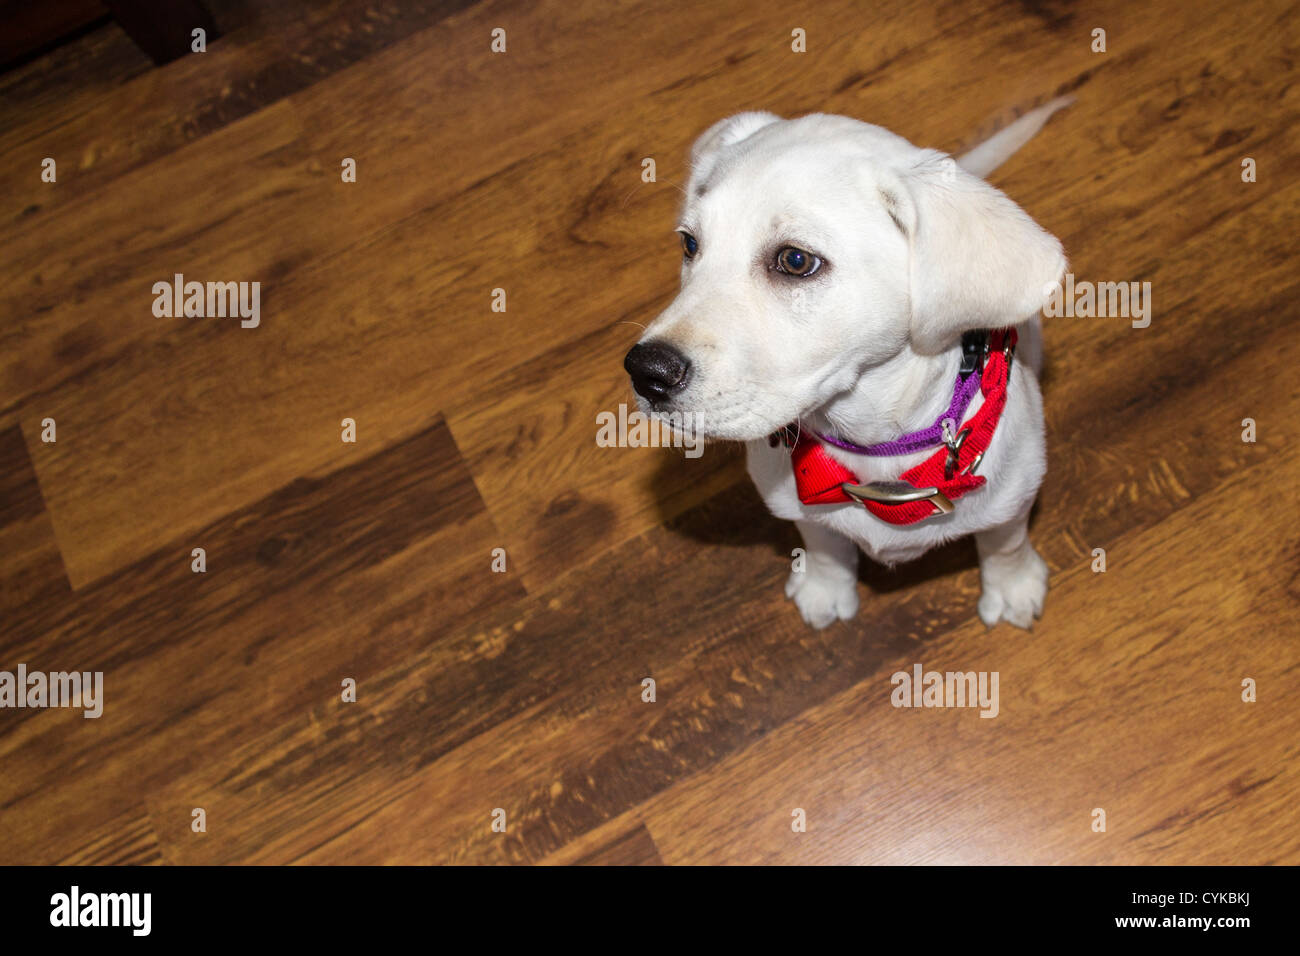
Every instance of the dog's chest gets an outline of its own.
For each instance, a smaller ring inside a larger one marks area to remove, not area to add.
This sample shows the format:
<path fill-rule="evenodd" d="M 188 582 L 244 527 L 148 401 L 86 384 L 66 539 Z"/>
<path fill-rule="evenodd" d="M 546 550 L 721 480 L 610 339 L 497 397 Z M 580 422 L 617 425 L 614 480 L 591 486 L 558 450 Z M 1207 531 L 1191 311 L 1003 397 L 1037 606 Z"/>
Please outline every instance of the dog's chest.
<path fill-rule="evenodd" d="M 856 503 L 839 506 L 800 506 L 803 510 L 798 520 L 810 520 L 834 530 L 855 542 L 863 552 L 877 562 L 888 565 L 914 560 L 926 552 L 947 542 L 977 530 L 967 515 L 951 514 L 911 525 L 899 526 L 881 520 Z M 967 502 L 973 512 L 976 502 Z"/>
<path fill-rule="evenodd" d="M 747 462 L 749 473 L 769 510 L 777 517 L 790 520 L 815 522 L 851 539 L 873 559 L 886 564 L 908 561 L 949 540 L 977 530 L 968 519 L 969 515 L 956 513 L 931 521 L 905 526 L 894 525 L 878 519 L 858 504 L 828 505 L 804 505 L 799 499 L 788 450 L 782 446 L 772 447 L 766 440 L 747 444 Z M 961 510 L 974 511 L 980 495 L 976 492 L 967 496 L 969 507 Z M 863 480 L 876 480 L 878 476 L 864 473 Z"/>

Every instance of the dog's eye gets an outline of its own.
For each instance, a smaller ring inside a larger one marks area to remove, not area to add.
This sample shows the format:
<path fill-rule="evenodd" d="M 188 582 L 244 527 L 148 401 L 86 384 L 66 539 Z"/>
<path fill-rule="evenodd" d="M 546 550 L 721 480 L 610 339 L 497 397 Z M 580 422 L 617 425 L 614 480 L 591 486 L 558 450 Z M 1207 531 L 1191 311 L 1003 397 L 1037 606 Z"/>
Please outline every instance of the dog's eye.
<path fill-rule="evenodd" d="M 682 231 L 681 238 L 684 257 L 690 260 L 694 258 L 698 250 L 698 243 L 695 237 L 688 233 Z"/>
<path fill-rule="evenodd" d="M 819 269 L 822 263 L 816 255 L 795 247 L 784 247 L 778 253 L 776 259 L 776 267 L 779 271 L 793 276 L 804 277 L 811 275 Z"/>

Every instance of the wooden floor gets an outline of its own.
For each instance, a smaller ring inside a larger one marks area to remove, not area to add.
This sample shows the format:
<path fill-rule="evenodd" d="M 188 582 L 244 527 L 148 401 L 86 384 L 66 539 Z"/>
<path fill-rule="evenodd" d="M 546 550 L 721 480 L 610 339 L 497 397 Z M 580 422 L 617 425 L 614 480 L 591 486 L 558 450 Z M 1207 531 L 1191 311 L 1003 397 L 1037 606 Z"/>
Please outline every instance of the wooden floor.
<path fill-rule="evenodd" d="M 821 2 L 811 10 L 749 0 L 592 2 L 431 0 L 411 3 L 214 3 L 224 36 L 207 50 L 156 70 L 109 24 L 0 78 L 0 669 L 103 671 L 105 711 L 0 710 L 0 862 L 283 863 L 1300 863 L 1300 461 L 1297 6 L 1283 2 Z M 822 632 L 807 630 L 781 591 L 796 533 L 764 513 L 735 448 L 711 447 L 694 462 L 671 450 L 597 448 L 595 415 L 631 400 L 621 356 L 675 290 L 678 250 L 671 230 L 691 139 L 715 119 L 742 109 L 847 113 L 954 152 L 1062 91 L 1078 100 L 992 179 L 1064 242 L 1079 279 L 1152 283 L 1151 327 L 1114 319 L 1047 319 L 1049 470 L 1031 533 L 1053 572 L 1046 613 L 1032 633 L 978 622 L 975 550 L 966 541 L 896 571 L 864 568 L 860 617 Z M 1000 673 L 1001 714 L 892 708 L 890 674 L 913 666 Z M 178 273 L 199 281 L 261 281 L 261 323 L 153 316 L 152 284 Z M 357 159 L 357 183 L 340 182 L 343 158 Z M 642 158 L 656 159 L 658 182 L 641 183 Z M 507 53 L 490 52 L 493 28 L 507 30 Z M 807 30 L 807 53 L 790 52 L 793 28 Z M 42 158 L 57 160 L 57 183 L 41 182 Z M 341 419 L 356 420 L 356 443 L 340 441 Z M 1241 701 L 1243 679 L 1257 681 L 1258 702 Z M 1242 419 L 1257 421 L 1258 441 L 1242 442 Z"/>

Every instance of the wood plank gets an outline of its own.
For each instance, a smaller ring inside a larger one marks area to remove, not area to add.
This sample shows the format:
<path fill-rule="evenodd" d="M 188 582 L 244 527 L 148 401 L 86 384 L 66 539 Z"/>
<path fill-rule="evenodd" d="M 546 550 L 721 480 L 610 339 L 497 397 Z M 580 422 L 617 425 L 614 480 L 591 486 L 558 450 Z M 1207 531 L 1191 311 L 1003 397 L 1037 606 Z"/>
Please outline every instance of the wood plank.
<path fill-rule="evenodd" d="M 0 555 L 4 555 L 4 573 L 0 577 L 0 617 L 7 619 L 28 604 L 55 605 L 70 598 L 71 590 L 40 490 L 21 430 L 15 426 L 0 431 Z"/>
<path fill-rule="evenodd" d="M 156 865 L 164 862 L 147 815 L 139 808 L 136 813 L 129 813 L 112 821 L 85 844 L 60 861 L 61 866 L 125 866 Z"/>
<path fill-rule="evenodd" d="M 92 82 L 75 84 L 66 75 L 55 90 L 46 90 L 39 111 L 15 101 L 11 110 L 0 110 L 0 128 L 13 127 L 13 135 L 0 145 L 0 196 L 7 200 L 4 214 L 24 219 L 103 189 L 115 179 L 345 69 L 464 8 L 471 0 L 414 0 L 397 5 L 332 0 L 321 3 L 291 2 L 261 5 L 251 23 L 246 11 L 228 3 L 212 4 L 223 38 L 198 59 L 182 59 L 158 70 L 118 25 L 110 25 L 86 45 L 131 66 L 126 72 L 102 73 L 102 59 L 88 65 Z M 42 189 L 23 158 L 54 156 L 70 166 L 59 190 Z M 53 68 L 60 71 L 59 60 L 86 53 L 56 51 Z M 52 65 L 34 66 L 44 74 Z"/>
<path fill-rule="evenodd" d="M 0 36 L 0 68 L 8 67 L 15 61 L 31 55 L 71 34 L 84 29 L 108 15 L 107 7 L 99 0 L 52 0 L 39 4 L 26 3 L 21 0 L 3 0 L 0 4 L 0 23 L 5 27 Z"/>
<path fill-rule="evenodd" d="M 590 866 L 594 865 L 617 866 L 663 865 L 663 862 L 647 829 L 642 826 L 634 829 L 576 862 L 575 865 Z"/>
<path fill-rule="evenodd" d="M 9 862 L 35 862 L 37 846 L 59 857 L 71 852 L 164 781 L 195 765 L 235 771 L 222 754 L 267 728 L 320 726 L 312 711 L 338 696 L 345 676 L 361 684 L 410 655 L 430 661 L 443 629 L 473 619 L 486 608 L 524 593 L 515 577 L 488 572 L 492 549 L 500 540 L 442 423 L 400 445 L 316 481 L 300 480 L 199 533 L 175 537 L 146 559 L 67 600 L 30 605 L 8 619 L 0 643 L 0 659 L 36 670 L 74 669 L 104 672 L 104 714 L 94 721 L 69 711 L 5 710 L 0 757 L 8 771 L 0 782 L 0 834 Z M 207 549 L 207 572 L 192 573 L 190 551 L 195 545 Z M 189 808 L 174 826 L 189 835 Z M 494 653 L 486 641 L 478 655 Z"/>

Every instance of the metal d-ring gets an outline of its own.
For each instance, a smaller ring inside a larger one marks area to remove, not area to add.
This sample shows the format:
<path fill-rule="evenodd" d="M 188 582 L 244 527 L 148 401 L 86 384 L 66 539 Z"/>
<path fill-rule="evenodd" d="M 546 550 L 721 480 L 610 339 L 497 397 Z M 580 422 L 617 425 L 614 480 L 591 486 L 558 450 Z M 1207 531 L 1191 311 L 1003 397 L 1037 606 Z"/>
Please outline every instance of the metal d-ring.
<path fill-rule="evenodd" d="M 916 488 L 902 481 L 880 481 L 862 485 L 846 483 L 841 486 L 845 493 L 859 502 L 868 501 L 889 505 L 897 505 L 920 501 L 928 501 L 936 508 L 935 515 L 951 513 L 954 509 L 952 502 L 936 487 Z"/>
<path fill-rule="evenodd" d="M 959 431 L 954 437 L 945 440 L 947 451 L 944 467 L 945 480 L 951 480 L 959 458 L 959 451 L 972 430 L 971 426 L 967 426 Z"/>

